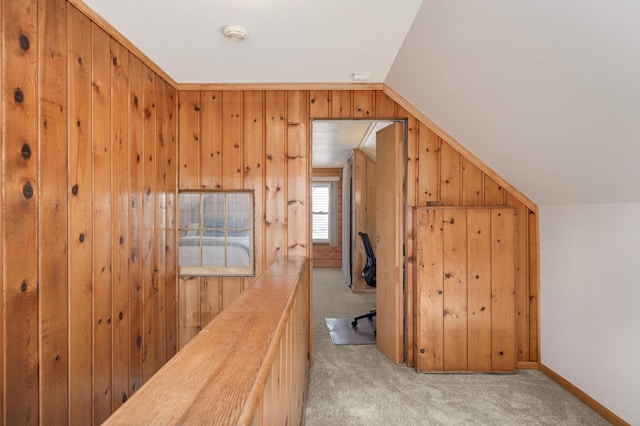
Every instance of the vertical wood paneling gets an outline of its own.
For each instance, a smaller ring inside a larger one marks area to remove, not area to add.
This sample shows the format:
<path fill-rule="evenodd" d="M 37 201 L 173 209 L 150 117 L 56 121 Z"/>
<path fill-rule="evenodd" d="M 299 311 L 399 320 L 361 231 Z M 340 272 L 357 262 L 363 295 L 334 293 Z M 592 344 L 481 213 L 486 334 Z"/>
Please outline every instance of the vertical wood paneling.
<path fill-rule="evenodd" d="M 179 345 L 181 349 L 199 332 L 200 326 L 200 279 L 197 277 L 180 277 L 178 289 L 179 317 Z"/>
<path fill-rule="evenodd" d="M 199 301 L 199 309 L 200 313 L 198 322 L 199 324 L 198 330 L 207 325 L 221 310 L 222 305 L 221 300 L 221 278 L 217 277 L 200 277 Z M 190 293 L 191 296 L 195 296 L 195 293 Z"/>
<path fill-rule="evenodd" d="M 386 94 L 382 91 L 379 90 L 375 92 L 375 118 L 395 118 L 398 116 L 397 111 L 397 104 Z"/>
<path fill-rule="evenodd" d="M 0 367 L 0 386 L 3 393 L 5 388 L 5 361 L 5 331 L 5 325 L 4 314 L 5 310 L 4 295 L 4 273 L 0 273 L 0 291 L 2 291 L 2 295 L 0 295 L 0 325 Z M 0 1 L 0 93 L 4 94 L 0 98 L 0 129 L 4 129 L 4 112 L 5 106 L 4 95 L 5 91 L 4 84 L 4 45 L 3 41 L 4 37 L 2 29 L 4 20 L 3 13 L 3 3 Z M 0 239 L 0 268 L 4 272 L 4 231 Z M 6 422 L 5 412 L 5 399 L 4 396 L 0 399 L 0 424 Z M 4 149 L 0 150 L 0 175 L 4 176 Z M 4 230 L 4 212 L 4 208 L 0 208 L 0 229 Z M 0 184 L 0 199 L 4 207 L 4 186 Z M 0 131 L 0 142 L 4 145 L 4 133 Z"/>
<path fill-rule="evenodd" d="M 129 53 L 123 46 L 111 39 L 111 64 L 112 94 L 111 124 L 112 156 L 112 199 L 111 214 L 113 221 L 113 228 L 111 244 L 113 248 L 112 301 L 112 393 L 112 411 L 120 406 L 129 395 L 129 314 L 129 217 L 125 212 L 129 211 L 129 76 Z"/>
<path fill-rule="evenodd" d="M 130 62 L 129 89 L 130 93 L 129 104 L 130 117 L 129 126 L 129 159 L 128 164 L 130 186 L 129 191 L 128 228 L 129 250 L 129 346 L 129 397 L 143 384 L 142 370 L 142 322 L 143 314 L 142 285 L 142 264 L 143 248 L 142 244 L 143 230 L 143 177 L 142 173 L 144 108 L 143 101 L 143 64 L 130 53 L 129 58 Z"/>
<path fill-rule="evenodd" d="M 406 237 L 406 272 L 407 282 L 405 287 L 406 297 L 405 307 L 406 329 L 406 353 L 405 357 L 408 366 L 412 367 L 415 365 L 414 356 L 414 351 L 409 348 L 414 348 L 414 306 L 413 302 L 415 295 L 415 288 L 413 281 L 415 276 L 416 258 L 416 254 L 414 249 L 415 239 L 415 227 L 413 219 L 413 213 L 411 207 L 416 205 L 417 201 L 417 173 L 418 167 L 417 163 L 418 135 L 417 120 L 405 110 L 398 106 L 398 117 L 407 117 L 406 126 L 406 191 L 406 215 L 405 219 Z"/>
<path fill-rule="evenodd" d="M 3 152 L 4 190 L 3 206 L 5 223 L 4 234 L 4 282 L 5 358 L 5 390 L 13 395 L 11 402 L 6 404 L 6 424 L 37 424 L 39 420 L 39 384 L 38 375 L 39 353 L 38 322 L 38 267 L 37 214 L 39 194 L 38 167 L 39 155 L 38 132 L 38 106 L 37 67 L 38 46 L 37 27 L 37 0 L 22 2 L 4 2 L 2 9 L 2 38 L 5 68 L 3 97 L 4 105 Z M 24 40 L 31 46 L 26 48 Z"/>
<path fill-rule="evenodd" d="M 440 201 L 440 138 L 426 126 L 419 124 L 419 131 L 418 156 L 418 181 L 419 185 L 418 194 L 418 205 L 425 206 L 429 202 Z"/>
<path fill-rule="evenodd" d="M 309 92 L 309 114 L 311 118 L 329 118 L 331 115 L 331 92 L 326 90 L 313 90 Z"/>
<path fill-rule="evenodd" d="M 243 131 L 245 148 L 243 153 L 244 157 L 244 174 L 243 181 L 245 189 L 252 189 L 254 193 L 255 216 L 254 218 L 255 276 L 259 277 L 264 269 L 264 225 L 265 221 L 264 184 L 265 157 L 264 142 L 264 93 L 260 91 L 244 91 L 243 96 L 243 120 L 244 124 Z M 247 277 L 243 286 L 247 287 L 254 281 L 253 277 Z"/>
<path fill-rule="evenodd" d="M 179 141 L 178 145 L 179 151 L 179 189 L 196 189 L 200 187 L 199 177 L 200 173 L 200 154 L 201 150 L 200 145 L 200 92 L 194 91 L 180 91 L 179 96 Z"/>
<path fill-rule="evenodd" d="M 39 385 L 40 417 L 41 424 L 65 424 L 68 420 L 68 268 L 67 261 L 67 187 L 68 183 L 67 160 L 67 0 L 39 0 L 39 58 L 41 70 L 39 78 L 40 96 L 40 143 L 39 220 L 38 233 L 39 237 L 40 325 L 40 381 Z M 0 365 L 2 365 L 2 346 L 0 342 Z M 0 384 L 4 381 L 0 372 Z M 0 408 L 0 419 L 4 417 Z"/>
<path fill-rule="evenodd" d="M 156 129 L 156 139 L 155 143 L 156 153 L 155 170 L 156 174 L 155 199 L 154 238 L 154 291 L 155 305 L 154 310 L 155 316 L 154 320 L 155 340 L 154 344 L 155 352 L 154 359 L 157 369 L 166 362 L 166 334 L 167 330 L 166 323 L 166 240 L 166 200 L 167 174 L 165 166 L 167 162 L 166 125 L 166 96 L 165 82 L 156 76 L 155 83 Z"/>
<path fill-rule="evenodd" d="M 516 208 L 516 215 L 515 219 L 516 227 L 515 256 L 516 256 L 515 275 L 516 328 L 517 344 L 517 357 L 518 361 L 529 361 L 529 272 L 528 268 L 529 258 L 528 231 L 528 208 L 508 193 L 507 195 L 507 204 Z"/>
<path fill-rule="evenodd" d="M 337 118 L 348 118 L 353 117 L 352 102 L 352 91 L 346 90 L 333 90 L 331 93 L 331 116 Z"/>
<path fill-rule="evenodd" d="M 539 311 L 539 260 L 539 238 L 538 219 L 535 213 L 529 211 L 528 217 L 529 251 L 529 350 L 529 361 L 539 362 L 539 328 L 540 324 Z"/>
<path fill-rule="evenodd" d="M 443 313 L 444 323 L 444 369 L 450 371 L 462 371 L 467 370 L 467 308 L 467 244 L 466 211 L 462 209 L 453 209 L 443 211 L 443 247 L 443 262 L 444 278 L 443 282 L 444 296 L 444 309 Z"/>
<path fill-rule="evenodd" d="M 285 155 L 286 124 L 285 93 L 281 91 L 267 91 L 265 102 L 265 144 L 266 161 L 265 194 L 265 267 L 269 266 L 274 260 L 286 254 L 285 216 L 286 186 L 286 166 Z"/>
<path fill-rule="evenodd" d="M 222 172 L 223 168 L 222 161 L 223 156 L 222 147 L 222 125 L 223 121 L 222 112 L 222 92 L 216 91 L 202 91 L 200 98 L 200 116 L 205 118 L 200 121 L 201 148 L 200 159 L 200 187 L 208 189 L 218 189 L 222 188 Z"/>
<path fill-rule="evenodd" d="M 485 175 L 484 178 L 484 205 L 491 206 L 500 206 L 505 204 L 505 192 L 503 188 L 499 185 L 492 179 Z"/>
<path fill-rule="evenodd" d="M 491 365 L 491 220 L 491 212 L 485 209 L 468 209 L 467 214 L 467 252 L 468 260 L 467 264 L 468 294 L 468 346 L 469 350 L 468 367 L 470 371 L 491 371 Z"/>
<path fill-rule="evenodd" d="M 156 148 L 157 144 L 156 133 L 155 82 L 156 76 L 148 67 L 143 66 L 143 111 L 144 116 L 143 127 L 143 188 L 142 209 L 143 213 L 142 232 L 142 262 L 143 278 L 142 282 L 143 314 L 142 363 L 143 381 L 148 380 L 156 370 L 155 353 L 155 338 L 156 334 L 155 325 L 155 299 L 156 285 L 155 281 L 154 238 L 156 175 Z"/>
<path fill-rule="evenodd" d="M 308 196 L 309 190 L 309 141 L 306 124 L 308 120 L 307 107 L 307 91 L 287 91 L 287 98 L 288 111 L 287 142 L 287 234 L 288 238 L 287 247 L 288 255 L 308 256 L 310 252 L 308 218 L 310 213 Z"/>
<path fill-rule="evenodd" d="M 292 125 L 288 125 L 288 131 L 283 135 L 274 111 L 279 111 L 288 124 L 298 122 L 291 114 L 300 109 L 300 102 L 306 102 L 297 94 L 305 92 L 294 90 L 284 92 L 242 91 L 242 133 L 241 142 L 244 146 L 242 164 L 244 187 L 256 189 L 256 275 L 282 251 L 288 252 L 293 248 L 299 231 L 292 228 L 294 214 L 291 208 L 292 194 L 282 194 L 294 190 L 292 179 L 293 150 L 299 147 L 292 139 L 301 135 L 292 131 Z M 308 93 L 309 118 L 347 118 L 360 117 L 381 118 L 385 116 L 408 117 L 415 124 L 409 125 L 406 169 L 407 175 L 408 205 L 425 205 L 429 203 L 447 205 L 504 205 L 507 201 L 506 191 L 482 173 L 480 169 L 447 145 L 425 124 L 419 122 L 380 91 L 313 90 Z M 204 136 L 204 123 L 211 116 L 216 122 L 216 113 L 205 112 L 200 100 L 207 92 L 180 92 L 181 104 L 183 99 L 196 99 L 192 114 L 180 113 L 180 130 L 186 137 L 195 140 Z M 216 172 L 205 172 L 202 168 L 212 153 L 204 148 L 201 153 L 185 152 L 192 158 L 180 163 L 180 179 L 191 174 L 186 169 L 199 168 L 199 179 L 211 178 Z M 407 315 L 412 316 L 414 286 L 409 282 Z M 219 124 L 211 124 L 211 131 L 221 131 L 229 124 L 225 116 Z M 414 257 L 408 248 L 407 255 L 407 272 L 412 276 Z M 273 167 L 279 157 L 271 154 L 284 152 L 286 167 Z M 413 223 L 407 220 L 407 240 L 412 241 L 415 230 Z M 518 329 L 529 326 L 535 314 L 532 310 L 530 321 L 519 320 Z M 235 161 L 234 156 L 226 157 L 222 152 L 220 162 Z M 246 277 L 243 284 L 244 289 L 254 281 L 254 277 Z M 528 341 L 531 350 L 532 341 L 536 339 L 530 331 Z M 274 203 L 279 191 L 283 201 Z M 279 207 L 284 206 L 284 211 L 273 210 L 272 205 Z M 284 227 L 284 231 L 273 231 L 274 226 Z M 223 98 L 228 91 L 218 92 Z M 529 310 L 537 304 L 529 302 Z M 253 178 L 256 185 L 247 183 Z M 407 355 L 409 362 L 413 353 Z M 286 184 L 278 187 L 277 182 Z M 264 188 L 262 194 L 257 188 Z"/>
<path fill-rule="evenodd" d="M 456 206 L 461 204 L 462 187 L 461 174 L 461 155 L 456 151 L 447 143 L 442 143 L 440 154 L 441 163 L 440 180 L 440 187 L 441 195 L 440 199 L 445 206 Z"/>
<path fill-rule="evenodd" d="M 443 321 L 444 299 L 443 295 L 444 291 L 443 277 L 444 271 L 443 244 L 444 240 L 443 229 L 443 210 L 430 210 L 428 211 L 419 211 L 417 222 L 422 243 L 417 253 L 418 259 L 417 269 L 416 306 L 417 323 L 415 336 L 416 346 L 415 362 L 417 371 L 438 371 L 444 369 L 444 325 Z"/>
<path fill-rule="evenodd" d="M 353 92 L 353 118 L 370 118 L 374 116 L 375 110 L 374 111 L 375 100 L 374 91 L 368 90 L 357 90 Z"/>
<path fill-rule="evenodd" d="M 176 236 L 177 210 L 177 121 L 176 117 L 177 111 L 177 91 L 167 84 L 166 89 L 167 112 L 166 110 L 167 130 L 166 136 L 167 150 L 166 168 L 167 172 L 166 185 L 166 204 L 167 208 L 166 215 L 166 257 L 165 261 L 166 273 L 166 307 L 167 329 L 167 360 L 178 352 L 177 329 L 177 246 Z"/>
<path fill-rule="evenodd" d="M 515 344 L 515 298 L 513 286 L 515 277 L 514 264 L 514 211 L 510 209 L 493 209 L 491 213 L 491 235 L 492 239 L 491 256 L 492 306 L 492 371 L 511 371 L 515 370 L 516 354 L 514 350 Z"/>
<path fill-rule="evenodd" d="M 73 267 L 73 273 L 69 277 L 69 424 L 82 424 L 92 417 L 92 354 L 90 349 L 92 344 L 92 243 L 92 217 L 91 98 L 91 22 L 73 7 L 68 7 L 68 29 L 69 55 L 68 59 L 69 83 L 69 232 L 69 262 Z"/>
<path fill-rule="evenodd" d="M 482 171 L 463 156 L 462 161 L 462 205 L 469 206 L 478 206 L 482 205 L 483 175 Z"/>
<path fill-rule="evenodd" d="M 112 396 L 111 391 L 111 370 L 112 344 L 111 340 L 112 322 L 111 314 L 112 292 L 111 282 L 112 276 L 111 249 L 112 233 L 111 164 L 111 73 L 110 37 L 94 23 L 91 28 L 93 58 L 92 63 L 93 70 L 92 75 L 93 183 L 93 288 L 93 422 L 98 424 L 104 421 L 111 411 Z"/>
<path fill-rule="evenodd" d="M 243 152 L 242 135 L 243 122 L 242 113 L 242 91 L 225 91 L 222 96 L 222 115 L 224 122 L 222 129 L 222 153 L 224 160 L 222 163 L 222 188 L 227 190 L 232 189 L 242 189 L 242 183 Z"/>
<path fill-rule="evenodd" d="M 0 404 L 0 424 L 81 424 L 102 421 L 142 384 L 141 364 L 142 330 L 141 280 L 142 266 L 142 152 L 143 94 L 142 63 L 86 16 L 64 0 L 21 0 L 1 3 L 2 41 L 0 45 L 3 145 L 0 171 L 5 178 L 1 194 L 3 234 L 0 250 L 2 280 L 0 354 L 0 380 L 5 391 Z M 158 126 L 166 128 L 172 121 L 174 150 L 176 121 L 167 111 L 176 111 L 176 92 L 171 88 L 172 98 L 164 100 L 165 114 Z M 154 164 L 153 173 L 160 177 L 173 170 L 174 182 L 177 174 L 174 152 L 172 165 L 167 151 L 164 164 Z M 159 353 L 152 371 L 156 370 L 170 351 L 168 341 L 159 349 L 145 342 L 148 349 Z M 151 307 L 166 317 L 162 330 L 177 319 L 165 306 Z M 170 266 L 162 261 L 158 290 L 164 289 Z M 160 231 L 167 236 L 172 227 L 164 207 Z M 163 245 L 148 250 L 168 251 L 169 239 L 157 238 Z M 162 186 L 162 193 L 176 192 L 175 184 Z M 145 224 L 154 233 L 154 218 Z M 163 92 L 169 88 L 163 81 Z"/>

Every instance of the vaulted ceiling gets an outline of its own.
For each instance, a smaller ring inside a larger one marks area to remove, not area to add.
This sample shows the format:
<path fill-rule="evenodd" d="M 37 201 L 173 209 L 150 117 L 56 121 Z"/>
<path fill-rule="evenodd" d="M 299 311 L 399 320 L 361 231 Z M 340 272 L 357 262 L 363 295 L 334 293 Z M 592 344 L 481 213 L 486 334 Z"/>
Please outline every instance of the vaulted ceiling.
<path fill-rule="evenodd" d="M 192 0 L 184 3 L 173 0 L 85 0 L 91 6 L 178 82 L 243 83 L 269 82 L 342 83 L 351 81 L 353 72 L 370 72 L 372 82 L 384 82 L 534 201 L 540 204 L 568 204 L 640 202 L 640 4 L 634 0 L 603 1 L 599 0 L 497 0 L 478 2 L 455 0 L 320 0 Z M 230 42 L 220 35 L 223 25 L 243 24 L 250 34 L 243 43 Z"/>

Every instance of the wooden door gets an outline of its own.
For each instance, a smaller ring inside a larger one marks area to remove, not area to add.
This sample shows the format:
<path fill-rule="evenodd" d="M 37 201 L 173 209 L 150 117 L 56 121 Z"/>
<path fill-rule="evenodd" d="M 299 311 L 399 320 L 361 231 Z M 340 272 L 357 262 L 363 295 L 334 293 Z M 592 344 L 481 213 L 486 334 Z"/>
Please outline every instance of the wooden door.
<path fill-rule="evenodd" d="M 417 371 L 490 371 L 501 372 L 514 371 L 516 363 L 515 310 L 515 210 L 508 207 L 452 208 L 416 208 L 414 217 L 417 233 L 415 252 L 417 257 L 415 298 L 414 353 Z"/>
<path fill-rule="evenodd" d="M 403 249 L 404 216 L 403 211 L 404 200 L 403 181 L 403 123 L 395 123 L 376 133 L 376 230 L 375 243 L 377 291 L 377 348 L 392 361 L 398 364 L 404 362 L 403 333 L 403 266 L 404 262 Z"/>

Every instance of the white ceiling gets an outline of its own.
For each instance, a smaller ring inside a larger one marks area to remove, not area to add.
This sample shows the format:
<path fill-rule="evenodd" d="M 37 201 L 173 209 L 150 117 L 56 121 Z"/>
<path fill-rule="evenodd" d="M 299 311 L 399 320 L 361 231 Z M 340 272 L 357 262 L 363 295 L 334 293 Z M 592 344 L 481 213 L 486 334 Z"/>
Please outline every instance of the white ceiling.
<path fill-rule="evenodd" d="M 438 0 L 193 0 L 182 2 L 171 0 L 85 0 L 97 11 L 178 82 L 249 83 L 258 82 L 350 82 L 352 72 L 371 72 L 371 81 L 387 84 L 535 202 L 541 204 L 640 202 L 640 3 L 635 0 L 518 0 L 494 0 L 488 1 Z M 221 28 L 228 24 L 246 25 L 250 37 L 243 43 L 231 43 L 220 35 Z"/>
<path fill-rule="evenodd" d="M 352 152 L 356 148 L 364 152 L 368 156 L 375 161 L 376 157 L 376 132 L 391 124 L 389 121 L 347 120 L 313 120 L 312 125 L 313 138 L 312 167 L 317 168 L 342 168 Z"/>
<path fill-rule="evenodd" d="M 408 31 L 422 0 L 192 0 L 185 1 L 165 0 L 84 0 L 88 5 L 110 23 L 174 79 L 180 83 L 351 82 L 353 72 L 369 72 L 372 82 L 383 82 Z M 244 42 L 234 42 L 222 37 L 222 28 L 228 24 L 245 26 L 249 35 Z"/>

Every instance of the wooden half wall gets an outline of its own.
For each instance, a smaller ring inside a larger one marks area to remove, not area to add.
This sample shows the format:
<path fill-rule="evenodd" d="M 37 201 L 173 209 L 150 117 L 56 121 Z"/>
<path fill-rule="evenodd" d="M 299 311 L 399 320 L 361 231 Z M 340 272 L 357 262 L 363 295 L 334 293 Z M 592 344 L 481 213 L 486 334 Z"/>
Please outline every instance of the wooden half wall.
<path fill-rule="evenodd" d="M 0 3 L 2 33 L 0 74 L 2 83 L 2 210 L 1 266 L 0 367 L 0 424 L 99 424 L 148 380 L 177 350 L 175 236 L 174 229 L 177 176 L 177 90 L 142 57 L 112 37 L 107 31 L 66 0 L 14 0 Z"/>
<path fill-rule="evenodd" d="M 379 90 L 363 87 L 358 90 L 298 90 L 293 86 L 263 90 L 259 86 L 244 91 L 242 85 L 184 85 L 179 92 L 180 164 L 180 189 L 215 188 L 231 189 L 251 188 L 256 190 L 256 276 L 276 258 L 286 255 L 309 254 L 309 242 L 310 120 L 330 118 L 407 119 L 407 206 L 443 205 L 448 206 L 512 205 L 516 208 L 518 231 L 516 277 L 516 312 L 517 358 L 520 363 L 538 362 L 538 255 L 537 206 L 505 181 L 390 89 Z M 185 277 L 180 282 L 181 292 L 188 292 L 180 302 L 192 305 L 192 335 L 250 283 L 253 279 Z M 412 278 L 415 261 L 413 250 L 414 230 L 409 208 L 407 212 L 407 276 Z M 413 298 L 414 283 L 407 282 L 408 297 Z M 407 318 L 413 318 L 413 312 L 407 311 Z M 408 354 L 409 365 L 413 363 L 412 355 Z M 413 333 L 408 329 L 409 340 Z"/>

